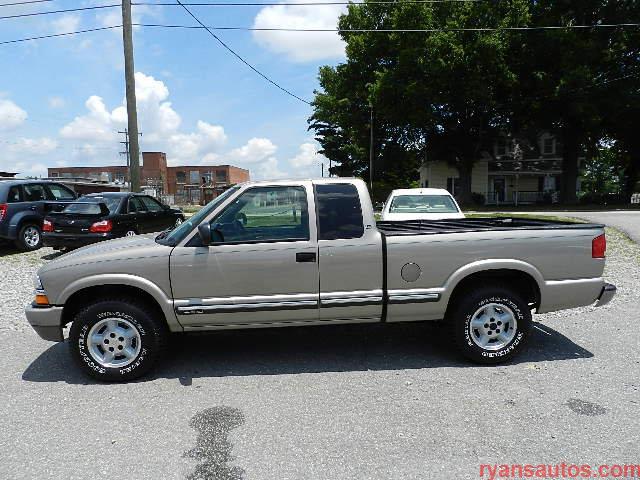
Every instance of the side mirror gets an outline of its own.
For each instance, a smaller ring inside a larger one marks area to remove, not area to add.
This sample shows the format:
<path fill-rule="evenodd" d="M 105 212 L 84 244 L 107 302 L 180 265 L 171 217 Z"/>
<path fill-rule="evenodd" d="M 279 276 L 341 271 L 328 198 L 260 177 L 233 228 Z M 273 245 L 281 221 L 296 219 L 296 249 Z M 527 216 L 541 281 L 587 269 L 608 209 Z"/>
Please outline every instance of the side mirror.
<path fill-rule="evenodd" d="M 213 243 L 219 243 L 224 241 L 224 238 L 218 227 L 220 225 L 217 223 L 211 224 L 207 222 L 204 222 L 198 225 L 198 233 L 203 245 L 209 246 Z"/>
<path fill-rule="evenodd" d="M 209 222 L 204 222 L 198 225 L 198 233 L 203 245 L 207 246 L 211 244 L 212 236 L 211 226 Z"/>

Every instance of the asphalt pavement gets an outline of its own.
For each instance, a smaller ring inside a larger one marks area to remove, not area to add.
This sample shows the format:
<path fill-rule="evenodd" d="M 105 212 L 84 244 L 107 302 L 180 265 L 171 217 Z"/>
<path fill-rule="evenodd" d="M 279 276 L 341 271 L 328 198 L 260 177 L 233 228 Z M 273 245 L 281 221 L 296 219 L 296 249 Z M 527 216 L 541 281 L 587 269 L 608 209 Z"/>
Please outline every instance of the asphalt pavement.
<path fill-rule="evenodd" d="M 611 304 L 539 316 L 529 348 L 510 364 L 487 367 L 467 363 L 451 350 L 446 334 L 438 324 L 322 327 L 231 332 L 176 338 L 166 359 L 153 376 L 128 384 L 99 384 L 83 376 L 70 361 L 66 344 L 45 343 L 28 327 L 20 309 L 30 298 L 30 276 L 52 253 L 46 250 L 25 255 L 0 254 L 0 351 L 3 357 L 0 372 L 0 479 L 82 479 L 90 477 L 145 479 L 457 479 L 478 478 L 481 463 L 566 463 L 589 464 L 640 463 L 640 310 L 640 247 L 611 231 L 606 275 L 620 290 Z"/>
<path fill-rule="evenodd" d="M 640 244 L 640 210 L 636 210 L 632 211 L 628 210 L 600 211 L 554 211 L 521 212 L 504 212 L 507 213 L 525 213 L 528 215 L 541 215 L 564 216 L 574 217 L 595 223 L 600 223 L 621 230 L 636 242 Z"/>

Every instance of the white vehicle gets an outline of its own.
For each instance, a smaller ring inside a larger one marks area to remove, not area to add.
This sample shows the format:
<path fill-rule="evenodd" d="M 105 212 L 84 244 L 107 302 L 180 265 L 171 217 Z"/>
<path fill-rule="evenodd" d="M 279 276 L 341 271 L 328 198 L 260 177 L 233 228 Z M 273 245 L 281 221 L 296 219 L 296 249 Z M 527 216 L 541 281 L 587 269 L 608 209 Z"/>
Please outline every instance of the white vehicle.
<path fill-rule="evenodd" d="M 425 220 L 456 219 L 465 218 L 453 196 L 446 189 L 428 188 L 416 188 L 414 189 L 401 189 L 393 190 L 387 200 L 382 211 L 381 220 L 388 221 Z"/>

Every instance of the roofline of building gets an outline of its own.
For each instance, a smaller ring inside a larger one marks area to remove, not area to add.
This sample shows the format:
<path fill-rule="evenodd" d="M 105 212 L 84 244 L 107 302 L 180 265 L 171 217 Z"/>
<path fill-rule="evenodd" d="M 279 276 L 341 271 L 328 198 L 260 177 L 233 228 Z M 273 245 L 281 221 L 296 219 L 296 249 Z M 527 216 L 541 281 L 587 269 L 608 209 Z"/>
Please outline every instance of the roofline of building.
<path fill-rule="evenodd" d="M 184 165 L 168 166 L 165 168 L 183 168 L 196 169 L 217 168 L 226 167 L 233 168 L 247 172 L 250 170 L 228 164 L 221 164 L 219 165 Z M 103 168 L 121 168 L 125 169 L 129 168 L 125 165 L 99 165 L 95 166 L 76 166 L 54 167 L 48 167 L 48 170 L 54 170 L 77 169 L 89 169 L 93 170 Z"/>

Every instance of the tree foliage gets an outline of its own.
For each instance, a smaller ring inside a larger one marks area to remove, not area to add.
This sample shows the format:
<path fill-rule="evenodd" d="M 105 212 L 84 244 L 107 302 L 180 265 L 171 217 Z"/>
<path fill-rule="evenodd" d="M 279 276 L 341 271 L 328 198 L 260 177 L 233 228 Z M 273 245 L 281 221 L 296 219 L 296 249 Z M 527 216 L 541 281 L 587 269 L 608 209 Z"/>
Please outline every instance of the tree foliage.
<path fill-rule="evenodd" d="M 415 178 L 418 165 L 426 159 L 444 159 L 460 171 L 462 202 L 469 201 L 471 193 L 470 174 L 473 164 L 503 131 L 522 136 L 545 130 L 553 132 L 564 145 L 564 199 L 574 201 L 579 157 L 586 148 L 594 149 L 604 135 L 639 153 L 638 136 L 628 132 L 631 119 L 638 114 L 639 42 L 637 29 L 569 29 L 526 31 L 461 31 L 456 29 L 588 24 L 637 22 L 640 12 L 640 1 L 588 0 L 518 0 L 486 2 L 402 3 L 385 4 L 361 3 L 349 6 L 348 13 L 340 18 L 339 27 L 344 30 L 365 29 L 434 29 L 430 32 L 341 32 L 346 43 L 347 61 L 334 67 L 320 68 L 320 91 L 316 92 L 310 124 L 326 156 L 336 162 L 332 174 L 368 176 L 370 109 L 374 114 L 374 176 L 380 183 L 402 185 Z"/>

